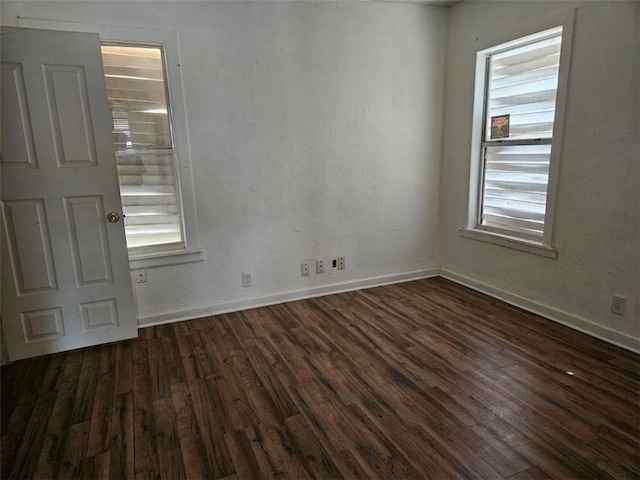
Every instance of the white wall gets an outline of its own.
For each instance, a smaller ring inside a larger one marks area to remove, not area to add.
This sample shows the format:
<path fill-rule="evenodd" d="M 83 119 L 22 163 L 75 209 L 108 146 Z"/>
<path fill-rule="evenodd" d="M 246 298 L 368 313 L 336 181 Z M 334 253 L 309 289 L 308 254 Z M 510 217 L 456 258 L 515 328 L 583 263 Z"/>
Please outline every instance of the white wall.
<path fill-rule="evenodd" d="M 446 111 L 443 174 L 443 269 L 448 276 L 609 340 L 636 349 L 640 349 L 640 325 L 637 302 L 640 284 L 638 183 L 639 157 L 639 107 L 638 2 L 472 2 L 459 4 L 450 9 L 447 58 Z M 475 47 L 477 41 L 504 29 L 577 6 L 569 80 L 555 224 L 555 243 L 559 252 L 556 260 L 461 237 L 458 229 L 466 225 Z M 627 295 L 631 300 L 624 318 L 609 312 L 613 294 Z"/>
<path fill-rule="evenodd" d="M 140 318 L 144 321 L 176 318 L 396 279 L 426 274 L 439 265 L 437 241 L 445 39 L 447 9 L 432 7 L 353 2 L 174 2 L 107 1 L 65 2 L 5 1 L 3 7 L 5 19 L 17 17 L 173 29 L 178 33 L 200 239 L 206 258 L 204 262 L 147 270 L 147 283 L 135 285 Z M 302 278 L 300 261 L 322 259 L 327 263 L 339 255 L 346 256 L 346 271 L 336 271 L 327 266 L 327 273 Z M 253 272 L 254 287 L 241 288 L 241 272 Z"/>
<path fill-rule="evenodd" d="M 638 225 L 638 2 L 464 2 L 449 9 L 373 2 L 138 2 L 96 1 L 68 2 L 3 1 L 3 16 L 174 29 L 178 31 L 201 243 L 207 256 L 205 262 L 147 270 L 148 283 L 135 286 L 142 321 L 167 319 L 256 304 L 436 272 L 441 265 L 445 275 L 617 343 L 640 351 Z M 475 38 L 573 6 L 577 9 L 556 220 L 557 259 L 551 259 L 459 237 L 458 230 L 466 221 Z M 301 278 L 300 261 L 319 258 L 328 260 L 345 254 L 348 269 Z M 623 294 L 636 299 L 624 318 L 609 313 L 612 294 Z M 255 287 L 241 289 L 241 272 L 253 272 Z M 440 148 L 444 111 L 444 153 Z M 444 100 L 445 53 L 447 86 Z"/>

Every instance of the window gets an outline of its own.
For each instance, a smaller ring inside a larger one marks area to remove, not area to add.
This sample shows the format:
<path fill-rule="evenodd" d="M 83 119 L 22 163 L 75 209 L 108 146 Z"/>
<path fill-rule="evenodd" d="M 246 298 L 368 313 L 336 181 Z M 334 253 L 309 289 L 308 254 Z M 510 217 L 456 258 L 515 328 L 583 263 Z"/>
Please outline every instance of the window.
<path fill-rule="evenodd" d="M 553 241 L 551 231 L 560 145 L 560 138 L 567 69 L 566 25 L 560 25 L 482 49 L 477 53 L 469 217 L 468 229 L 480 234 L 481 240 L 494 241 L 496 237 L 549 247 Z"/>
<path fill-rule="evenodd" d="M 129 243 L 129 261 L 131 269 L 162 267 L 187 263 L 204 261 L 205 253 L 198 240 L 198 229 L 194 189 L 194 181 L 191 170 L 190 152 L 185 103 L 182 84 L 181 62 L 179 56 L 179 44 L 176 31 L 167 29 L 108 25 L 21 18 L 18 26 L 25 28 L 41 28 L 53 30 L 95 33 L 99 34 L 104 46 L 141 48 L 148 47 L 161 53 L 162 62 L 164 99 L 166 112 L 165 119 L 168 127 L 170 145 L 162 140 L 156 143 L 156 152 L 166 163 L 170 159 L 172 164 L 175 205 L 172 209 L 173 225 L 179 225 L 179 237 L 174 226 L 172 236 L 165 236 L 164 243 L 159 243 L 134 246 Z M 147 160 L 152 159 L 153 148 L 141 148 L 138 153 L 147 156 Z M 118 148 L 117 158 L 130 154 L 135 155 L 132 150 L 126 151 L 126 141 L 124 149 Z M 125 222 L 129 223 L 135 215 L 129 214 L 129 221 L 125 216 Z"/>
<path fill-rule="evenodd" d="M 172 137 L 171 116 L 166 85 L 163 48 L 156 46 L 102 44 L 102 55 L 107 91 L 113 122 L 113 137 L 115 148 L 127 243 L 130 251 L 148 250 L 152 247 L 167 249 L 184 247 L 180 199 L 176 169 L 176 153 Z"/>

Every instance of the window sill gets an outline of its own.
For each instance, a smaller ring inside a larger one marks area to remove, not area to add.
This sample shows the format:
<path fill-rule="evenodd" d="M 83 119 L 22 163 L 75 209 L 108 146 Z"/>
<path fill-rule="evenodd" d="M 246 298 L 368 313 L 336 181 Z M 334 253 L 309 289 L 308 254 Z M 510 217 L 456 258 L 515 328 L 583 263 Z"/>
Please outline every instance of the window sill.
<path fill-rule="evenodd" d="M 488 231 L 463 228 L 459 230 L 460 236 L 467 238 L 494 244 L 508 248 L 538 255 L 550 258 L 557 258 L 557 249 L 554 247 L 506 235 Z"/>
<path fill-rule="evenodd" d="M 145 254 L 138 254 L 134 256 L 130 256 L 130 266 L 131 270 L 145 268 L 161 267 L 195 262 L 204 261 L 204 251 L 201 247 L 187 250 L 178 250 L 162 252 L 157 252 Z"/>

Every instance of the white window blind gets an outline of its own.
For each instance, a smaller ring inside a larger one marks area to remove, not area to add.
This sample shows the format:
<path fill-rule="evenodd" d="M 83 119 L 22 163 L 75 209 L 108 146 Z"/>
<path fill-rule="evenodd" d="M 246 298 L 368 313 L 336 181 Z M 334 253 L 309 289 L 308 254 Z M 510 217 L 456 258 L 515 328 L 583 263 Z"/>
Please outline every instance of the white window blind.
<path fill-rule="evenodd" d="M 487 56 L 487 72 L 485 96 L 485 115 L 482 146 L 483 164 L 483 179 L 480 218 L 479 222 L 482 226 L 506 231 L 530 238 L 539 239 L 543 237 L 547 202 L 547 192 L 557 90 L 562 29 L 560 27 L 544 33 L 544 38 L 496 51 Z"/>
<path fill-rule="evenodd" d="M 181 214 L 175 167 L 175 153 L 171 135 L 170 112 L 167 97 L 162 49 L 158 47 L 115 45 L 102 45 L 102 53 L 108 97 L 113 118 L 113 132 L 128 248 L 147 247 L 156 245 L 181 244 L 183 240 Z"/>

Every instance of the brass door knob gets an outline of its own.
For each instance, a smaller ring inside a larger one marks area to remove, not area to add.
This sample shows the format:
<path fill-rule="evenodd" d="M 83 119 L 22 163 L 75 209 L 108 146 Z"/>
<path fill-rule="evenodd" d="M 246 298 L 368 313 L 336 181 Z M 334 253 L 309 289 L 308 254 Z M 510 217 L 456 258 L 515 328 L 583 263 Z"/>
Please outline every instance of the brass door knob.
<path fill-rule="evenodd" d="M 118 222 L 120 218 L 120 215 L 116 212 L 110 212 L 109 214 L 108 212 L 107 218 L 109 222 L 114 223 Z"/>

